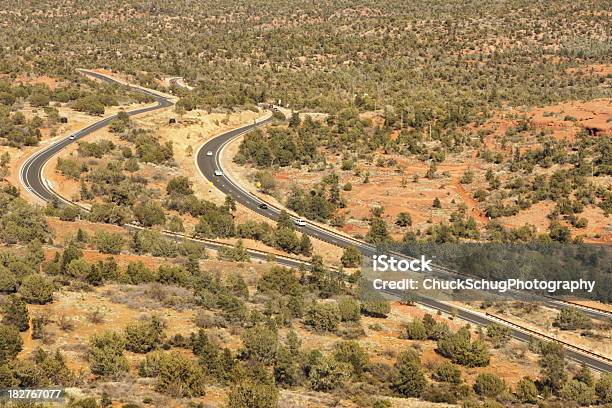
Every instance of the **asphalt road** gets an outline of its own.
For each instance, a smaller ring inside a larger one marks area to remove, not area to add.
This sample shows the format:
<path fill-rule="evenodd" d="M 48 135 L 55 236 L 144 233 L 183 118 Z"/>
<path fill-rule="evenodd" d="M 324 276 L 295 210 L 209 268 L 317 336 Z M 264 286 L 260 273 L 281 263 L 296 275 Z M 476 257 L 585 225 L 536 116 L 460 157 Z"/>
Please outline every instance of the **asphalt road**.
<path fill-rule="evenodd" d="M 225 173 L 220 161 L 220 156 L 225 146 L 235 138 L 259 126 L 269 123 L 272 119 L 267 119 L 255 125 L 251 124 L 222 134 L 206 142 L 197 152 L 196 161 L 198 167 L 205 178 L 226 195 L 233 197 L 235 201 L 264 216 L 275 221 L 278 217 L 281 210 L 265 202 L 236 183 Z M 329 243 L 342 247 L 354 246 L 368 257 L 376 253 L 376 248 L 369 244 L 341 235 L 308 222 L 303 226 L 294 225 L 297 230 Z M 612 364 L 579 352 L 566 348 L 566 354 L 568 358 L 587 365 L 593 369 L 604 372 L 612 372 Z M 466 310 L 461 309 L 456 311 L 461 319 L 483 326 L 499 322 L 491 318 Z M 423 297 L 419 297 L 415 300 L 421 304 L 446 313 L 453 313 L 453 307 L 437 300 Z M 533 336 L 511 327 L 513 337 L 521 341 L 529 341 Z M 542 300 L 547 305 L 558 309 L 568 307 L 553 301 Z M 388 290 L 387 294 L 395 298 L 403 298 L 404 292 Z M 215 175 L 215 171 L 221 171 L 223 175 Z M 593 312 L 598 317 L 602 317 L 599 313 Z M 268 208 L 260 208 L 265 203 Z M 447 271 L 437 271 L 442 274 Z"/>
<path fill-rule="evenodd" d="M 269 123 L 271 119 L 267 119 L 256 124 L 252 124 L 227 132 L 212 139 L 201 147 L 196 156 L 197 165 L 204 176 L 220 190 L 248 208 L 274 220 L 278 218 L 279 209 L 270 206 L 266 209 L 259 208 L 263 202 L 225 176 L 215 176 L 215 170 L 222 170 L 219 160 L 219 156 L 224 146 L 234 138 L 259 126 Z M 20 170 L 20 178 L 22 183 L 33 195 L 47 202 L 57 199 L 65 201 L 48 187 L 42 176 L 43 167 L 51 158 L 67 146 L 108 125 L 117 116 L 112 116 L 103 119 L 58 141 L 42 149 L 25 161 Z M 374 254 L 376 249 L 372 246 L 319 227 L 308 222 L 305 226 L 296 226 L 296 229 L 327 242 L 343 247 L 354 246 L 367 256 Z M 585 364 L 596 370 L 604 372 L 612 372 L 612 364 L 566 348 L 566 354 L 569 359 Z M 156 99 L 157 105 L 125 112 L 130 116 L 171 106 L 172 102 L 163 96 L 134 87 L 133 90 L 147 93 Z M 469 322 L 485 326 L 495 322 L 495 320 L 467 310 L 458 310 L 458 317 Z M 453 306 L 428 298 L 417 298 L 418 303 L 446 313 L 454 313 Z M 276 256 L 275 262 L 281 265 L 294 268 L 307 265 L 304 261 Z M 511 327 L 512 336 L 522 341 L 529 341 L 533 336 Z M 248 251 L 251 258 L 266 261 L 269 255 L 258 251 Z M 119 83 L 101 74 L 88 72 L 89 75 L 110 83 Z M 189 238 L 194 241 L 199 242 L 212 249 L 218 249 L 222 245 Z M 395 298 L 401 297 L 403 293 L 399 291 L 387 291 L 388 295 Z M 125 225 L 129 228 L 140 228 L 133 225 Z M 175 237 L 170 233 L 163 233 L 170 237 Z"/>

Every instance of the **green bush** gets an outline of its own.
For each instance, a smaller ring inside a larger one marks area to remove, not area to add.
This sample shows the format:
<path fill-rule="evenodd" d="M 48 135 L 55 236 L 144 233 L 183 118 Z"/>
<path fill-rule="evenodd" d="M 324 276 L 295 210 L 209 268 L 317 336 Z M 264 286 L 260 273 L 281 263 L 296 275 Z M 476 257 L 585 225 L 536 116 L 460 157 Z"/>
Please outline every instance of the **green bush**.
<path fill-rule="evenodd" d="M 497 396 L 502 393 L 506 389 L 506 385 L 504 381 L 500 378 L 494 374 L 488 373 L 482 373 L 477 376 L 473 387 L 475 392 L 479 395 L 492 398 Z"/>
<path fill-rule="evenodd" d="M 197 397 L 205 395 L 205 385 L 206 379 L 202 368 L 196 363 L 186 356 L 179 353 L 171 353 L 165 358 L 160 358 L 159 365 L 158 382 L 157 387 L 159 391 L 173 397 Z"/>
<path fill-rule="evenodd" d="M 0 293 L 8 293 L 15 292 L 18 286 L 18 282 L 17 278 L 14 273 L 13 273 L 8 269 L 2 265 L 0 265 Z"/>
<path fill-rule="evenodd" d="M 244 357 L 250 359 L 266 364 L 270 364 L 275 360 L 278 349 L 278 336 L 276 331 L 262 324 L 260 324 L 246 330 L 242 336 L 243 346 L 243 351 L 242 353 Z"/>
<path fill-rule="evenodd" d="M 128 370 L 128 362 L 123 353 L 125 346 L 125 339 L 120 335 L 114 332 L 106 332 L 99 335 L 93 335 L 90 339 L 88 359 L 90 365 L 90 369 L 93 374 L 105 377 L 116 377 Z"/>
<path fill-rule="evenodd" d="M 37 274 L 32 274 L 27 276 L 23 279 L 18 291 L 21 296 L 27 303 L 34 304 L 45 304 L 51 302 L 53 299 L 54 286 L 43 275 Z"/>
<path fill-rule="evenodd" d="M 361 306 L 361 310 L 362 314 L 372 317 L 385 318 L 390 311 L 390 306 L 388 301 L 382 298 L 378 299 L 374 298 L 375 299 L 367 299 L 362 302 Z"/>
<path fill-rule="evenodd" d="M 340 321 L 340 313 L 337 305 L 333 303 L 313 303 L 306 312 L 306 315 L 304 319 L 304 323 L 309 326 L 318 331 L 335 331 L 337 328 Z"/>
<path fill-rule="evenodd" d="M 408 397 L 420 397 L 428 383 L 423 373 L 418 355 L 411 352 L 401 354 L 398 358 L 396 365 L 397 370 L 392 381 L 392 389 L 401 396 Z"/>
<path fill-rule="evenodd" d="M 10 295 L 5 301 L 2 307 L 3 318 L 2 323 L 6 325 L 11 325 L 17 327 L 19 331 L 23 332 L 29 329 L 29 316 L 26 303 L 20 298 L 15 295 Z"/>
<path fill-rule="evenodd" d="M 533 380 L 528 377 L 524 377 L 516 384 L 515 393 L 518 400 L 523 403 L 533 403 L 537 402 L 538 392 L 537 388 Z"/>
<path fill-rule="evenodd" d="M 346 248 L 345 248 L 342 255 L 341 260 L 342 265 L 347 268 L 355 268 L 361 265 L 362 257 L 362 253 L 356 248 L 351 246 Z"/>
<path fill-rule="evenodd" d="M 454 363 L 470 367 L 483 367 L 489 365 L 490 356 L 489 351 L 485 344 L 478 340 L 470 343 L 470 333 L 466 328 L 462 328 L 456 333 L 440 338 L 437 343 L 437 350 L 441 355 L 451 359 Z"/>
<path fill-rule="evenodd" d="M 421 321 L 415 319 L 411 322 L 406 325 L 404 333 L 404 338 L 412 340 L 423 340 L 427 338 L 427 331 L 424 325 Z"/>
<path fill-rule="evenodd" d="M 13 360 L 22 349 L 23 343 L 17 327 L 3 324 L 0 324 L 0 366 Z"/>
<path fill-rule="evenodd" d="M 595 390 L 600 402 L 604 404 L 612 403 L 612 373 L 603 373 L 595 386 Z"/>
<path fill-rule="evenodd" d="M 583 312 L 577 309 L 573 308 L 566 308 L 562 309 L 553 322 L 553 326 L 558 327 L 562 330 L 569 330 L 588 329 L 592 327 L 592 323 L 589 317 Z"/>
<path fill-rule="evenodd" d="M 276 408 L 278 399 L 278 391 L 274 385 L 262 384 L 247 380 L 245 381 L 241 381 L 230 388 L 228 400 L 228 408 Z"/>
<path fill-rule="evenodd" d="M 359 301 L 355 299 L 348 297 L 344 297 L 338 301 L 338 307 L 340 315 L 340 320 L 343 322 L 359 322 L 361 315 L 361 306 Z"/>
<path fill-rule="evenodd" d="M 165 327 L 164 323 L 156 316 L 154 316 L 148 320 L 129 324 L 125 329 L 125 344 L 126 350 L 138 353 L 147 353 L 159 347 L 162 343 L 165 337 L 164 331 Z"/>
<path fill-rule="evenodd" d="M 450 362 L 445 361 L 437 365 L 432 375 L 432 378 L 437 381 L 458 384 L 461 382 L 461 370 L 454 364 Z"/>
<path fill-rule="evenodd" d="M 117 233 L 110 233 L 102 231 L 98 231 L 94 238 L 94 242 L 98 250 L 103 253 L 108 254 L 119 254 L 123 248 L 124 244 L 124 240 L 121 234 Z"/>
<path fill-rule="evenodd" d="M 367 352 L 355 341 L 343 341 L 335 344 L 333 352 L 333 358 L 338 361 L 350 364 L 352 368 L 352 372 L 359 378 L 367 368 L 369 361 Z"/>
<path fill-rule="evenodd" d="M 572 380 L 565 384 L 565 385 L 561 391 L 561 396 L 564 400 L 569 401 L 575 402 L 582 406 L 591 405 L 595 400 L 595 392 L 594 388 L 587 385 L 577 380 Z"/>
<path fill-rule="evenodd" d="M 311 388 L 316 391 L 327 392 L 335 389 L 345 382 L 350 377 L 351 367 L 348 363 L 340 362 L 330 357 L 324 357 L 319 351 L 314 351 L 307 357 L 306 370 L 308 380 Z"/>

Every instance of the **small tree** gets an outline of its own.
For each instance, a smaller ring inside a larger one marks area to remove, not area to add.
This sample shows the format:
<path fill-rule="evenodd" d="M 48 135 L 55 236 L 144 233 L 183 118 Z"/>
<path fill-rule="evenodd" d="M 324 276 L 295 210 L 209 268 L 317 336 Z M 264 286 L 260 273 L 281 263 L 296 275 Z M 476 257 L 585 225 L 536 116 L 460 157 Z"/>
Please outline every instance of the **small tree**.
<path fill-rule="evenodd" d="M 245 380 L 238 383 L 230 389 L 228 401 L 228 408 L 276 408 L 278 399 L 278 391 L 274 385 L 262 384 L 254 382 L 249 380 Z"/>
<path fill-rule="evenodd" d="M 206 379 L 202 368 L 191 359 L 179 353 L 171 353 L 164 358 L 160 359 L 159 365 L 158 382 L 157 387 L 159 391 L 176 398 L 187 397 L 199 397 L 205 395 L 205 385 Z"/>
<path fill-rule="evenodd" d="M 446 382 L 455 384 L 459 384 L 461 381 L 461 371 L 458 366 L 450 362 L 446 361 L 437 366 L 434 371 L 432 377 L 437 381 Z"/>
<path fill-rule="evenodd" d="M 412 224 L 412 218 L 410 214 L 406 212 L 399 212 L 397 216 L 395 222 L 395 224 L 401 227 L 405 227 L 413 225 Z"/>
<path fill-rule="evenodd" d="M 152 318 L 146 321 L 138 322 L 130 324 L 125 328 L 125 344 L 127 350 L 137 353 L 147 353 L 159 347 L 162 343 L 165 336 L 164 332 L 165 326 L 159 317 L 153 316 Z"/>
<path fill-rule="evenodd" d="M 495 348 L 499 348 L 505 345 L 509 341 L 510 337 L 510 328 L 496 323 L 493 323 L 487 326 L 487 336 Z"/>
<path fill-rule="evenodd" d="M 594 388 L 577 380 L 572 380 L 565 384 L 565 385 L 561 391 L 561 396 L 564 400 L 571 401 L 575 402 L 582 406 L 591 405 L 595 400 L 595 392 Z"/>
<path fill-rule="evenodd" d="M 21 295 L 22 299 L 31 304 L 45 304 L 51 302 L 53 299 L 54 286 L 43 276 L 39 274 L 31 274 L 22 279 L 22 283 L 19 289 L 19 294 Z"/>
<path fill-rule="evenodd" d="M 427 331 L 424 325 L 421 321 L 415 319 L 411 322 L 406 325 L 404 335 L 405 339 L 416 340 L 423 340 L 427 338 Z"/>
<path fill-rule="evenodd" d="M 473 387 L 475 392 L 479 395 L 494 398 L 500 394 L 506 389 L 506 385 L 504 381 L 500 378 L 494 374 L 490 373 L 482 373 L 477 376 Z"/>
<path fill-rule="evenodd" d="M 595 390 L 599 399 L 600 403 L 607 404 L 612 403 L 612 373 L 605 373 L 601 375 L 599 380 L 595 386 Z"/>
<path fill-rule="evenodd" d="M 278 348 L 278 336 L 276 331 L 264 325 L 260 324 L 257 326 L 247 329 L 242 336 L 243 344 L 243 355 L 247 358 L 266 364 L 271 364 L 275 359 Z"/>
<path fill-rule="evenodd" d="M 411 353 L 406 354 L 402 353 L 398 358 L 396 364 L 397 372 L 393 381 L 392 388 L 399 394 L 405 397 L 420 397 L 428 383 L 423 373 L 418 356 L 416 356 Z"/>
<path fill-rule="evenodd" d="M 100 335 L 95 335 L 90 338 L 90 342 L 88 359 L 90 364 L 90 369 L 93 374 L 108 377 L 114 377 L 128 370 L 128 362 L 123 353 L 125 346 L 125 341 L 123 337 L 114 332 L 107 332 Z"/>
<path fill-rule="evenodd" d="M 562 330 L 566 330 L 589 329 L 592 325 L 590 318 L 583 312 L 577 309 L 573 308 L 566 308 L 562 309 L 553 322 L 553 326 L 558 327 Z"/>
<path fill-rule="evenodd" d="M 29 323 L 29 316 L 26 303 L 20 298 L 15 295 L 10 295 L 6 300 L 2 307 L 3 316 L 2 323 L 6 325 L 12 325 L 18 328 L 18 330 L 22 332 L 28 330 L 30 326 Z"/>
<path fill-rule="evenodd" d="M 515 394 L 519 401 L 525 403 L 533 403 L 537 402 L 538 392 L 537 388 L 533 380 L 528 377 L 524 377 L 516 384 Z"/>
<path fill-rule="evenodd" d="M 13 360 L 22 349 L 23 343 L 18 331 L 17 327 L 10 325 L 0 324 L 0 366 Z"/>
<path fill-rule="evenodd" d="M 318 331 L 335 331 L 340 321 L 340 313 L 336 304 L 330 303 L 313 303 L 307 311 L 305 316 L 304 323 Z"/>
<path fill-rule="evenodd" d="M 347 363 L 351 365 L 353 373 L 358 379 L 367 368 L 369 361 L 367 352 L 355 341 L 342 341 L 334 345 L 333 357 L 338 361 Z"/>
<path fill-rule="evenodd" d="M 355 299 L 349 297 L 345 297 L 340 299 L 338 303 L 338 307 L 340 315 L 341 322 L 359 322 L 361 315 L 361 306 L 359 301 Z"/>
<path fill-rule="evenodd" d="M 362 254 L 356 247 L 350 246 L 343 250 L 343 253 L 341 258 L 341 262 L 344 267 L 349 268 L 353 268 L 357 267 L 361 264 L 362 258 Z"/>

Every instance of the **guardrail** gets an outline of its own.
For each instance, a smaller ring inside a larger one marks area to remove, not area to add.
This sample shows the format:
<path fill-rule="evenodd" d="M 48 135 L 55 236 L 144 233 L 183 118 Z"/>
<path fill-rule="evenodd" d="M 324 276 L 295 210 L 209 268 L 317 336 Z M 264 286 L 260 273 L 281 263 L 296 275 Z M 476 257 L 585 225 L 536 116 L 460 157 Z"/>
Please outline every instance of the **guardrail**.
<path fill-rule="evenodd" d="M 565 347 L 573 350 L 580 353 L 588 355 L 592 357 L 600 360 L 607 363 L 612 363 L 612 359 L 574 345 L 572 344 L 556 338 L 533 330 L 520 325 L 516 323 L 500 317 L 496 315 L 486 312 L 486 315 L 496 320 L 502 321 L 505 325 L 514 327 L 519 330 L 527 333 L 535 337 L 543 338 L 549 341 L 553 341 L 561 344 Z"/>
<path fill-rule="evenodd" d="M 569 301 L 564 299 L 561 299 L 546 295 L 541 295 L 543 296 L 557 302 L 564 303 L 577 308 L 581 308 L 593 311 L 600 313 L 609 315 L 612 319 L 612 311 L 581 304 L 576 302 Z"/>

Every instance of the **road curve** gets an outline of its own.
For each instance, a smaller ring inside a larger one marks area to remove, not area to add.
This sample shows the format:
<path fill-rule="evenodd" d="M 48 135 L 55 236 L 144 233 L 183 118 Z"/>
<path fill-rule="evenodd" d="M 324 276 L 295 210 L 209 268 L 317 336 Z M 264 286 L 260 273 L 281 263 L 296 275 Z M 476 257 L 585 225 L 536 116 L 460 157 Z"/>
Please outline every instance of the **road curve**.
<path fill-rule="evenodd" d="M 238 202 L 251 210 L 272 220 L 277 220 L 280 213 L 280 209 L 262 200 L 252 193 L 243 188 L 228 175 L 221 164 L 220 157 L 225 146 L 237 137 L 258 127 L 269 123 L 273 119 L 269 118 L 255 124 L 251 124 L 224 133 L 208 141 L 199 148 L 196 154 L 196 163 L 202 175 L 218 189 L 225 194 L 232 197 Z M 342 247 L 354 246 L 366 256 L 376 255 L 376 248 L 369 244 L 318 226 L 308 222 L 303 226 L 294 226 L 299 231 L 326 242 Z M 490 317 L 464 309 L 457 310 L 452 306 L 434 299 L 419 297 L 415 300 L 421 304 L 446 313 L 457 312 L 460 318 L 469 322 L 484 326 L 499 322 Z M 595 370 L 602 372 L 612 372 L 612 362 L 607 362 L 596 357 L 566 348 L 566 355 L 569 359 L 585 364 Z M 521 341 L 528 341 L 536 337 L 521 330 L 510 327 L 513 337 Z M 400 298 L 405 294 L 401 291 L 394 291 L 388 290 L 387 294 L 395 298 Z M 550 306 L 559 308 L 562 306 L 550 303 Z M 265 203 L 268 208 L 261 208 L 260 205 Z M 221 171 L 221 175 L 216 175 L 214 171 Z"/>
<path fill-rule="evenodd" d="M 271 206 L 266 209 L 258 208 L 263 202 L 253 195 L 243 189 L 229 178 L 222 176 L 215 176 L 215 170 L 222 170 L 219 159 L 220 152 L 234 138 L 257 127 L 270 123 L 270 118 L 222 134 L 210 140 L 198 150 L 196 161 L 201 173 L 221 191 L 233 197 L 243 205 L 271 219 L 277 219 L 280 210 Z M 110 124 L 117 116 L 113 115 L 84 128 L 37 152 L 22 164 L 20 171 L 20 181 L 28 191 L 40 199 L 47 202 L 57 199 L 68 204 L 73 204 L 54 192 L 46 183 L 42 175 L 44 165 L 56 154 L 69 145 Z M 375 253 L 375 248 L 368 244 L 344 236 L 308 223 L 304 227 L 295 227 L 312 236 L 342 247 L 355 246 L 367 255 Z M 612 364 L 570 349 L 566 349 L 566 354 L 569 359 L 582 363 L 596 370 L 604 372 L 612 372 Z M 125 112 L 131 116 L 172 106 L 172 102 L 165 96 L 136 87 L 129 87 L 136 91 L 151 95 L 157 101 L 157 105 Z M 496 321 L 477 313 L 460 309 L 457 317 L 476 324 L 486 326 Z M 454 307 L 432 299 L 417 299 L 420 304 L 451 314 Z M 287 257 L 277 256 L 274 261 L 278 264 L 293 268 L 308 266 L 307 262 Z M 88 75 L 106 82 L 124 85 L 110 77 L 89 71 L 83 71 Z M 529 341 L 533 336 L 511 327 L 513 337 L 522 341 Z M 270 256 L 262 251 L 247 250 L 251 258 L 265 261 Z M 218 249 L 224 245 L 217 243 L 186 237 L 182 237 L 197 242 L 201 242 L 211 249 Z M 398 291 L 387 291 L 388 295 L 397 298 L 403 295 Z M 169 237 L 176 237 L 176 233 L 162 232 Z M 129 224 L 127 228 L 138 229 L 142 228 Z M 208 156 L 209 150 L 213 155 Z"/>
<path fill-rule="evenodd" d="M 57 196 L 47 185 L 42 174 L 44 165 L 54 156 L 70 144 L 79 140 L 97 130 L 109 125 L 118 115 L 113 115 L 104 118 L 93 124 L 77 131 L 41 150 L 36 153 L 23 163 L 20 169 L 20 182 L 25 186 L 28 191 L 40 199 L 47 202 L 57 198 Z M 136 87 L 129 87 L 133 90 L 152 96 L 156 100 L 157 105 L 132 110 L 126 112 L 128 116 L 136 115 L 172 106 L 173 104 L 168 98 L 156 93 Z M 108 76 L 91 71 L 82 71 L 87 75 L 102 81 L 109 83 L 121 85 L 125 85 Z"/>

